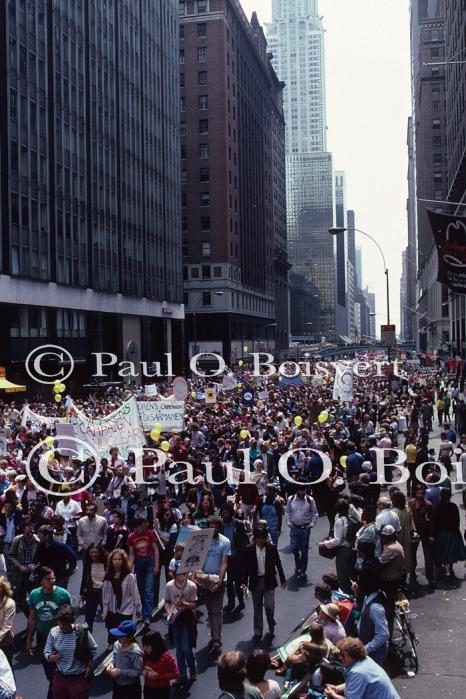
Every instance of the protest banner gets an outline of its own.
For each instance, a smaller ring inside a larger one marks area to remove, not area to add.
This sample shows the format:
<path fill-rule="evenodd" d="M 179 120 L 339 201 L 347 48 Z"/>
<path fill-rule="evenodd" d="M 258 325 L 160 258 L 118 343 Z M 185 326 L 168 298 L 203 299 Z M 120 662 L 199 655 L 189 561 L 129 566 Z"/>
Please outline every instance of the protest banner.
<path fill-rule="evenodd" d="M 145 394 L 147 398 L 156 397 L 157 395 L 157 386 L 154 384 L 147 384 L 145 387 Z"/>
<path fill-rule="evenodd" d="M 184 401 L 179 401 L 168 400 L 164 401 L 138 401 L 137 406 L 142 424 L 144 430 L 148 431 L 152 430 L 154 424 L 160 423 L 162 432 L 181 432 L 184 427 Z"/>
<path fill-rule="evenodd" d="M 341 402 L 353 400 L 353 369 L 352 365 L 342 362 L 336 362 L 335 371 L 335 376 L 333 392 L 333 399 Z"/>
<path fill-rule="evenodd" d="M 79 457 L 79 453 L 76 448 L 75 435 L 75 426 L 69 423 L 65 424 L 61 423 L 57 423 L 55 427 L 56 435 L 57 447 L 63 457 L 64 456 Z"/>
<path fill-rule="evenodd" d="M 68 419 L 65 417 L 51 416 L 43 416 L 36 413 L 31 410 L 27 404 L 22 411 L 22 416 L 21 425 L 26 426 L 27 421 L 30 421 L 33 428 L 40 430 L 44 424 L 48 427 L 55 425 L 55 423 L 59 423 L 63 424 L 68 422 Z"/>
<path fill-rule="evenodd" d="M 126 458 L 129 451 L 140 452 L 146 441 L 143 428 L 139 414 L 137 401 L 133 396 L 115 411 L 101 419 L 96 420 L 88 417 L 74 405 L 72 421 L 75 427 L 76 438 L 81 439 L 90 444 L 101 457 L 106 456 L 112 447 L 118 447 L 121 457 Z"/>
<path fill-rule="evenodd" d="M 179 573 L 187 573 L 199 571 L 203 569 L 209 546 L 213 537 L 214 529 L 208 528 L 189 532 L 180 562 Z"/>

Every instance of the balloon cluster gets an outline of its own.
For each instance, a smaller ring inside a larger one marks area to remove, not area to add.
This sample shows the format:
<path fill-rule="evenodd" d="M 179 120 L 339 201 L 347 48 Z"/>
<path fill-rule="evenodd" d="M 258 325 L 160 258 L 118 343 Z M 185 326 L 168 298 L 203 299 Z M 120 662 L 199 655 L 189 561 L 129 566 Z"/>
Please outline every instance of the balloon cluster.
<path fill-rule="evenodd" d="M 54 389 L 55 394 L 54 398 L 57 403 L 61 402 L 62 398 L 61 394 L 66 390 L 66 385 L 62 383 L 61 382 L 60 380 L 56 380 L 53 387 Z"/>

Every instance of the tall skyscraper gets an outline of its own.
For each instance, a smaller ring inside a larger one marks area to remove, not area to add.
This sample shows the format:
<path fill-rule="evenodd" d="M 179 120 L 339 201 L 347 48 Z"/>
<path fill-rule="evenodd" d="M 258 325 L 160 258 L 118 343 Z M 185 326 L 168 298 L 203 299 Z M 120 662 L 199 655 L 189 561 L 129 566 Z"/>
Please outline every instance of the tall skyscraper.
<path fill-rule="evenodd" d="M 347 210 L 347 224 L 348 230 L 346 234 L 347 240 L 348 253 L 346 266 L 347 270 L 347 299 L 348 335 L 349 339 L 354 340 L 361 335 L 361 325 L 360 318 L 356 319 L 356 314 L 360 315 L 361 311 L 361 304 L 356 310 L 355 303 L 357 287 L 356 268 L 355 222 L 355 212 L 352 210 Z"/>
<path fill-rule="evenodd" d="M 416 235 L 417 227 L 416 186 L 416 176 L 414 144 L 413 119 L 409 116 L 407 134 L 408 158 L 408 171 L 407 175 L 408 183 L 407 216 L 408 242 L 403 263 L 405 291 L 404 302 L 401 308 L 401 314 L 403 330 L 402 337 L 405 341 L 415 342 L 417 331 L 417 324 L 419 317 L 416 312 L 416 284 L 417 262 L 417 239 Z"/>
<path fill-rule="evenodd" d="M 284 99 L 285 120 L 287 125 L 286 136 L 286 150 L 288 154 L 297 153 L 326 152 L 326 117 L 324 31 L 322 21 L 318 14 L 317 0 L 272 0 L 272 23 L 268 28 L 267 36 L 270 49 L 273 55 L 272 62 L 279 77 L 285 82 Z"/>
<path fill-rule="evenodd" d="M 462 207 L 451 204 L 448 208 L 449 213 L 456 213 L 466 215 L 466 44 L 466 14 L 464 3 L 457 0 L 446 0 L 445 26 L 446 48 L 446 60 L 454 61 L 446 65 L 446 112 L 448 179 L 448 201 L 461 203 Z M 464 358 L 466 354 L 466 297 L 456 294 L 450 294 L 451 329 L 450 342 L 454 350 Z"/>
<path fill-rule="evenodd" d="M 357 283 L 358 287 L 362 289 L 363 287 L 362 263 L 362 249 L 360 245 L 356 245 L 355 250 L 355 266 Z"/>
<path fill-rule="evenodd" d="M 348 316 L 348 270 L 347 266 L 348 262 L 348 232 L 341 234 L 336 237 L 336 260 L 337 264 L 336 275 L 336 324 L 338 329 L 338 333 L 346 340 L 348 336 L 349 329 Z M 335 202 L 336 224 L 339 227 L 348 228 L 346 201 L 346 182 L 345 173 L 341 171 L 335 172 Z"/>
<path fill-rule="evenodd" d="M 376 326 L 376 315 L 375 317 L 376 310 L 375 297 L 375 293 L 369 291 L 367 287 L 363 291 L 364 296 L 366 300 L 370 315 L 369 320 L 369 337 L 373 338 L 377 337 Z"/>
<path fill-rule="evenodd" d="M 191 351 L 213 349 L 224 354 L 225 358 L 242 356 L 245 344 L 251 351 L 276 346 L 282 348 L 288 346 L 288 271 L 286 229 L 285 166 L 285 124 L 283 114 L 282 85 L 272 67 L 264 34 L 255 14 L 249 23 L 238 0 L 192 0 L 179 3 L 180 25 L 182 199 L 183 255 L 188 334 L 191 339 Z"/>
<path fill-rule="evenodd" d="M 181 324 L 183 320 L 179 176 L 178 33 L 176 0 L 144 2 L 54 2 L 43 0 L 28 3 L 9 1 L 0 4 L 0 144 L 1 255 L 0 300 L 2 305 L 1 362 L 22 361 L 32 347 L 49 342 L 65 346 L 85 366 L 91 351 L 113 351 L 125 360 L 128 345 L 133 359 L 162 360 L 161 352 L 181 346 Z"/>
<path fill-rule="evenodd" d="M 409 206 L 417 209 L 408 213 L 409 218 L 416 221 L 418 259 L 418 284 L 417 307 L 418 328 L 417 347 L 419 351 L 430 352 L 440 349 L 443 343 L 449 343 L 448 294 L 445 286 L 436 281 L 437 254 L 433 236 L 427 215 L 427 209 L 448 213 L 449 209 L 442 203 L 448 196 L 446 104 L 445 61 L 446 36 L 445 31 L 445 0 L 411 0 L 411 47 L 413 132 L 415 196 L 409 198 Z"/>
<path fill-rule="evenodd" d="M 284 92 L 284 109 L 286 124 L 287 222 L 290 260 L 294 271 L 304 276 L 309 292 L 316 296 L 316 317 L 315 334 L 334 340 L 346 333 L 347 323 L 337 311 L 337 243 L 328 235 L 328 229 L 335 225 L 335 179 L 332 155 L 326 152 L 326 130 L 324 32 L 322 21 L 318 14 L 317 0 L 272 0 L 272 22 L 268 27 L 267 34 L 273 65 L 279 77 L 286 85 Z"/>

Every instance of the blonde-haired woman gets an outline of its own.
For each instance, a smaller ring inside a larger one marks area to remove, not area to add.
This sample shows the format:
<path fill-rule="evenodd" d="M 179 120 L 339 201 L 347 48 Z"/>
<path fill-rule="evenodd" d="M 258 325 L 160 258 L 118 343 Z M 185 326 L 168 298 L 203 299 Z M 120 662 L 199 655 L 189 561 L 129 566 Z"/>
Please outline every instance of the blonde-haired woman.
<path fill-rule="evenodd" d="M 117 626 L 123 621 L 132 620 L 134 615 L 140 619 L 142 606 L 137 584 L 136 576 L 132 573 L 127 553 L 122 549 L 115 549 L 108 555 L 107 567 L 102 590 L 102 617 L 108 630 Z M 109 643 L 115 641 L 109 633 Z"/>
<path fill-rule="evenodd" d="M 16 612 L 16 606 L 13 597 L 13 593 L 10 584 L 6 578 L 2 576 L 0 578 L 0 648 L 4 653 L 12 667 L 14 633 L 13 626 Z"/>

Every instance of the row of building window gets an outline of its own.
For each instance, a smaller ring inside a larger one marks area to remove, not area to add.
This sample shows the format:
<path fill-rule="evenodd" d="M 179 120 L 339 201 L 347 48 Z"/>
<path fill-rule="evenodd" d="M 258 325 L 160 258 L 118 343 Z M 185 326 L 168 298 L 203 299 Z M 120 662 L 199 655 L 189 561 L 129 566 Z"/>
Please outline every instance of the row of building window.
<path fill-rule="evenodd" d="M 198 47 L 197 50 L 197 62 L 200 63 L 205 63 L 207 62 L 207 58 L 208 52 L 207 47 Z M 185 51 L 184 49 L 180 49 L 179 57 L 180 59 L 180 64 L 184 64 L 185 62 Z"/>
<path fill-rule="evenodd" d="M 197 24 L 197 38 L 201 39 L 202 38 L 206 38 L 207 36 L 207 23 L 203 22 Z M 185 29 L 184 25 L 180 25 L 179 30 L 179 36 L 180 40 L 184 40 L 184 33 Z"/>
<path fill-rule="evenodd" d="M 193 14 L 197 14 L 208 13 L 208 0 L 196 0 L 189 2 L 186 0 L 179 0 L 179 14 L 184 15 L 188 13 L 191 8 Z"/>
<path fill-rule="evenodd" d="M 12 320 L 12 324 L 10 328 L 10 337 L 47 337 L 49 324 L 46 309 L 35 307 L 21 307 Z M 85 337 L 85 316 L 83 312 L 64 309 L 57 309 L 55 312 L 55 328 L 57 336 L 62 338 Z"/>
<path fill-rule="evenodd" d="M 201 192 L 200 195 L 200 206 L 203 207 L 209 207 L 210 205 L 210 193 L 208 192 Z M 187 193 L 185 192 L 183 193 L 182 194 L 182 207 L 186 207 L 187 205 Z"/>
<path fill-rule="evenodd" d="M 201 216 L 200 219 L 200 227 L 201 231 L 205 232 L 211 230 L 211 223 L 210 216 Z M 185 233 L 188 229 L 188 224 L 187 217 L 183 217 L 182 220 L 182 229 Z"/>
<path fill-rule="evenodd" d="M 206 143 L 203 143 L 199 144 L 199 157 L 201 160 L 205 160 L 209 158 L 209 145 Z M 186 159 L 187 149 L 186 145 L 184 143 L 181 147 L 181 157 L 182 159 Z"/>
<path fill-rule="evenodd" d="M 199 173 L 199 181 L 202 182 L 209 182 L 210 180 L 210 172 L 208 167 L 203 167 L 205 168 L 200 168 Z M 181 175 L 181 183 L 186 185 L 187 181 L 187 172 L 186 170 L 182 170 Z"/>
<path fill-rule="evenodd" d="M 208 95 L 202 95 L 198 96 L 198 109 L 201 111 L 207 111 L 209 106 L 209 104 Z M 184 112 L 185 110 L 185 99 L 183 96 L 181 99 L 181 111 Z M 183 136 L 186 135 L 182 133 L 181 135 Z M 184 122 L 182 122 L 183 126 Z M 183 80 L 180 81 L 183 82 Z"/>

